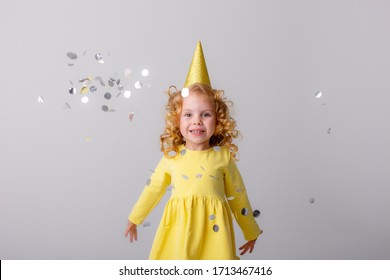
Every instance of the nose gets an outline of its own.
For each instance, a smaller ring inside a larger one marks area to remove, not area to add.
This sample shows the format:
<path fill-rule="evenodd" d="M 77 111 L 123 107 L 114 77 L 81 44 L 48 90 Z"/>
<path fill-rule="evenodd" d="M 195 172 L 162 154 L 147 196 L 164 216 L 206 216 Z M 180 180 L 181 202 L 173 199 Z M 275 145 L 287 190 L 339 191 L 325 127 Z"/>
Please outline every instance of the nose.
<path fill-rule="evenodd" d="M 201 117 L 199 116 L 195 116 L 197 117 L 194 117 L 193 123 L 194 125 L 198 125 L 202 124 Z"/>

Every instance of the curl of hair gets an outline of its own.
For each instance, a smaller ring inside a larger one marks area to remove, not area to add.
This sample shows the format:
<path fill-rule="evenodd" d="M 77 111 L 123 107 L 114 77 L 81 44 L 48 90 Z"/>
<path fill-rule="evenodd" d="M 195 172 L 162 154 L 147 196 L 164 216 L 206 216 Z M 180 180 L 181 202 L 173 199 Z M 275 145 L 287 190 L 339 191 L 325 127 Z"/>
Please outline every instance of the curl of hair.
<path fill-rule="evenodd" d="M 215 104 L 216 122 L 215 130 L 213 135 L 209 141 L 210 146 L 226 146 L 229 150 L 233 159 L 237 160 L 238 147 L 232 141 L 239 136 L 239 131 L 235 129 L 236 125 L 236 121 L 231 117 L 229 108 L 232 107 L 233 103 L 224 97 L 224 91 L 213 89 L 207 85 L 196 83 L 189 88 L 190 92 L 200 94 L 205 96 L 209 99 L 211 103 Z M 174 157 L 179 151 L 179 146 L 186 142 L 180 132 L 180 114 L 181 114 L 183 98 L 180 91 L 178 91 L 173 85 L 168 89 L 167 93 L 169 97 L 166 106 L 166 114 L 165 121 L 166 125 L 163 133 L 160 137 L 161 149 L 165 156 L 169 158 Z M 175 88 L 175 91 L 171 92 L 171 88 Z"/>

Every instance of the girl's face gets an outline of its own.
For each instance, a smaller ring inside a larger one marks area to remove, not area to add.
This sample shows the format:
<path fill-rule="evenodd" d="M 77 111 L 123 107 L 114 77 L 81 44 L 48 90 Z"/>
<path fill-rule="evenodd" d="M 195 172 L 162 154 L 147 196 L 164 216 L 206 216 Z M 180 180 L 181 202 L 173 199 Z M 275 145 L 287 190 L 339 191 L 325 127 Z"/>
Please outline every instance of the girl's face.
<path fill-rule="evenodd" d="M 204 150 L 210 148 L 209 140 L 214 134 L 216 123 L 215 106 L 207 97 L 195 92 L 190 92 L 189 96 L 183 98 L 183 102 L 182 111 L 180 117 L 180 131 L 186 142 L 186 148 L 192 150 Z"/>

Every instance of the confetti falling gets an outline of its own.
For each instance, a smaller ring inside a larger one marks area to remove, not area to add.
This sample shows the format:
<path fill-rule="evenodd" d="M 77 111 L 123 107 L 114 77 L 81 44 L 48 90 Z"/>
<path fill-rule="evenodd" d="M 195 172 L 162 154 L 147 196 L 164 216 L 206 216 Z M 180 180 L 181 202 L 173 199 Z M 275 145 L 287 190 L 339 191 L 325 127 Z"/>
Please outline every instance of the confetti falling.
<path fill-rule="evenodd" d="M 39 96 L 37 100 L 39 104 L 43 104 L 44 102 L 44 100 L 43 96 Z"/>
<path fill-rule="evenodd" d="M 253 210 L 253 215 L 255 218 L 259 216 L 260 216 L 260 211 L 259 210 L 255 210 L 254 212 Z"/>
<path fill-rule="evenodd" d="M 243 208 L 241 211 L 241 213 L 243 216 L 247 216 L 249 213 L 249 209 L 247 208 Z"/>
<path fill-rule="evenodd" d="M 214 232 L 218 232 L 219 230 L 219 226 L 218 225 L 214 225 L 213 228 L 213 229 Z"/>
<path fill-rule="evenodd" d="M 189 96 L 189 88 L 183 88 L 181 92 L 181 96 L 184 97 L 184 98 Z"/>
<path fill-rule="evenodd" d="M 321 98 L 322 96 L 322 92 L 321 91 L 317 91 L 315 94 L 316 99 L 317 98 Z"/>
<path fill-rule="evenodd" d="M 310 198 L 309 201 L 310 204 L 312 204 L 316 201 L 315 200 L 314 198 Z"/>
<path fill-rule="evenodd" d="M 147 77 L 149 74 L 149 70 L 147 69 L 143 69 L 141 73 L 143 77 Z"/>
<path fill-rule="evenodd" d="M 97 101 L 105 100 L 104 104 L 98 104 L 103 112 L 115 112 L 116 110 L 112 109 L 110 103 L 115 95 L 118 98 L 130 99 L 133 95 L 129 88 L 129 87 L 133 86 L 137 89 L 141 89 L 145 87 L 151 87 L 150 82 L 140 79 L 132 83 L 127 81 L 133 77 L 133 72 L 130 67 L 127 67 L 122 70 L 123 75 L 122 77 L 118 77 L 115 71 L 105 77 L 102 75 L 97 74 L 96 76 L 84 75 L 78 79 L 72 79 L 77 81 L 78 85 L 74 84 L 71 79 L 69 81 L 71 85 L 68 89 L 68 95 L 75 96 L 83 96 L 75 101 L 87 104 L 90 100 L 91 95 L 98 96 L 105 99 L 94 99 L 93 105 Z M 102 52 L 87 53 L 87 49 L 82 54 L 83 57 L 82 62 L 90 63 L 93 67 L 102 69 L 101 66 L 96 66 L 96 61 L 104 67 L 104 68 L 108 66 L 106 62 L 111 59 L 110 51 L 105 54 Z M 66 52 L 66 54 L 68 60 L 67 64 L 72 66 L 79 57 L 77 53 L 72 51 Z M 151 71 L 147 68 L 143 68 L 141 72 L 143 78 L 149 77 Z M 62 109 L 72 109 L 71 102 L 65 102 L 65 107 Z M 133 121 L 134 112 L 129 112 L 128 117 L 130 122 Z M 43 96 L 38 101 L 39 103 L 43 103 Z"/>

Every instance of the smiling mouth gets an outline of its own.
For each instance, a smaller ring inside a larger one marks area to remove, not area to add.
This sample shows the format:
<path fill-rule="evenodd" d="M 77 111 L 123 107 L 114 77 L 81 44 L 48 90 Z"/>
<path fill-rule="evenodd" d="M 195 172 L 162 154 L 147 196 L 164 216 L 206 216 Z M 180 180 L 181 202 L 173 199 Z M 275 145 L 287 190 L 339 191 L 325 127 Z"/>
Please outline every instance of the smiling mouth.
<path fill-rule="evenodd" d="M 206 132 L 204 130 L 198 129 L 194 129 L 189 131 L 192 133 L 199 134 Z"/>

